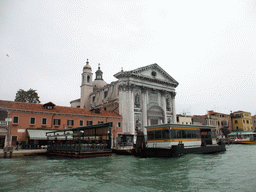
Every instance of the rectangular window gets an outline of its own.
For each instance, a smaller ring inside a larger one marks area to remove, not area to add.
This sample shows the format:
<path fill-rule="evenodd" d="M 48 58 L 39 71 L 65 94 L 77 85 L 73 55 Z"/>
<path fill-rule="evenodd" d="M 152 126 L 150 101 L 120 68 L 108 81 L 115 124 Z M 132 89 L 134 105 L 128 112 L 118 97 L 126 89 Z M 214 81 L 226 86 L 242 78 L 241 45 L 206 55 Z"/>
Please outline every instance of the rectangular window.
<path fill-rule="evenodd" d="M 190 130 L 186 130 L 187 138 L 192 138 L 192 132 L 194 131 Z"/>
<path fill-rule="evenodd" d="M 163 139 L 170 139 L 170 133 L 168 128 L 167 130 L 163 130 L 162 135 L 163 133 Z"/>
<path fill-rule="evenodd" d="M 108 93 L 108 91 L 105 91 L 104 94 L 104 99 L 107 97 Z"/>
<path fill-rule="evenodd" d="M 18 119 L 20 119 L 16 116 L 14 116 L 13 119 L 13 123 L 19 124 L 18 123 Z"/>
<path fill-rule="evenodd" d="M 47 123 L 47 119 L 46 118 L 42 118 L 42 125 L 46 125 Z"/>
<path fill-rule="evenodd" d="M 79 126 L 83 126 L 84 125 L 84 121 L 82 120 L 79 121 Z"/>
<path fill-rule="evenodd" d="M 177 130 L 171 129 L 171 138 L 177 138 L 176 131 Z"/>
<path fill-rule="evenodd" d="M 69 126 L 73 126 L 74 124 L 74 120 L 67 120 L 67 125 Z"/>
<path fill-rule="evenodd" d="M 149 140 L 154 140 L 155 139 L 154 136 L 154 131 L 151 131 L 147 132 L 148 141 Z"/>
<path fill-rule="evenodd" d="M 121 122 L 118 122 L 118 127 L 121 127 Z"/>
<path fill-rule="evenodd" d="M 12 142 L 15 141 L 17 141 L 17 136 L 12 136 Z"/>
<path fill-rule="evenodd" d="M 61 122 L 61 120 L 59 119 L 54 119 L 54 124 L 55 126 L 59 126 Z"/>
<path fill-rule="evenodd" d="M 182 134 L 181 130 L 177 130 L 177 138 L 182 138 Z"/>
<path fill-rule="evenodd" d="M 162 131 L 155 131 L 155 137 L 156 141 L 157 139 L 161 139 L 162 137 Z"/>
<path fill-rule="evenodd" d="M 87 126 L 92 125 L 94 123 L 91 121 L 87 121 Z"/>
<path fill-rule="evenodd" d="M 31 117 L 30 120 L 30 124 L 33 125 L 35 124 L 35 117 Z"/>
<path fill-rule="evenodd" d="M 235 124 L 239 123 L 237 122 L 239 121 L 235 120 Z"/>
<path fill-rule="evenodd" d="M 181 130 L 182 134 L 182 137 L 180 138 L 187 138 L 187 135 L 185 130 Z"/>

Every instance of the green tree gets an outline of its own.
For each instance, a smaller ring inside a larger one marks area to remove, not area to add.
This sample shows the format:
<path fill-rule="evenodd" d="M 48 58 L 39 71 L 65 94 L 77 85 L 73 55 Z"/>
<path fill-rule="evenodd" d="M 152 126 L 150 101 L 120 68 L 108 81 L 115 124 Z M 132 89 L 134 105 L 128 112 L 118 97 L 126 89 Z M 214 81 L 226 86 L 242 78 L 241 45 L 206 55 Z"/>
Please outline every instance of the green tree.
<path fill-rule="evenodd" d="M 37 92 L 35 92 L 37 91 L 30 88 L 28 91 L 24 91 L 23 89 L 19 89 L 16 94 L 15 101 L 19 102 L 34 103 L 40 103 L 39 97 Z"/>

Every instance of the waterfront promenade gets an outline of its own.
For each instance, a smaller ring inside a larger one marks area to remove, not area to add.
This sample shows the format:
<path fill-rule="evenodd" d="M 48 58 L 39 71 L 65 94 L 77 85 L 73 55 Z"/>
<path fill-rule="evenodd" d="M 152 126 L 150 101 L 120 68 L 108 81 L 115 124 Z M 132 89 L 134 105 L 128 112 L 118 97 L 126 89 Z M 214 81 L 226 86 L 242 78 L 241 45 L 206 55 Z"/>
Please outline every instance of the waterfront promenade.
<path fill-rule="evenodd" d="M 46 154 L 47 150 L 48 149 L 39 149 L 27 150 L 20 149 L 17 151 L 18 150 L 14 150 L 12 153 L 12 158 L 17 157 L 30 156 L 37 155 L 41 155 Z M 4 154 L 3 149 L 0 149 L 0 158 L 4 158 Z M 7 153 L 7 158 L 11 157 L 10 156 L 10 152 Z"/>

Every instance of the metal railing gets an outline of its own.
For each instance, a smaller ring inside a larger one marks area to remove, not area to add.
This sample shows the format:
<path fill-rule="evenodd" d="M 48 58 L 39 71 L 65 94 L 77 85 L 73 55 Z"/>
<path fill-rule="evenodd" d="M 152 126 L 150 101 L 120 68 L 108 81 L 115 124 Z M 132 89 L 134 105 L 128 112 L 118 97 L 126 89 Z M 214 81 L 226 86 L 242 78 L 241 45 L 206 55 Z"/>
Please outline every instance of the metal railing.
<path fill-rule="evenodd" d="M 102 151 L 110 149 L 106 143 L 92 144 L 82 144 L 76 143 L 78 144 L 56 144 L 48 145 L 47 148 L 48 151 L 63 151 L 80 152 L 89 152 Z"/>

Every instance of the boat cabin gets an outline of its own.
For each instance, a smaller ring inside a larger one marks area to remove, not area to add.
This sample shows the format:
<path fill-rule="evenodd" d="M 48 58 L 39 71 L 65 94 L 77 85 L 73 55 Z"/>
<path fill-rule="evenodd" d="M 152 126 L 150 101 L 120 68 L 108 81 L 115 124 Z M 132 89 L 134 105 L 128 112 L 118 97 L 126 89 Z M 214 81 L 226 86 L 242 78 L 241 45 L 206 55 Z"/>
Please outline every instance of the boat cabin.
<path fill-rule="evenodd" d="M 209 126 L 194 125 L 172 124 L 161 124 L 163 125 L 146 126 L 147 132 L 147 147 L 167 148 L 171 148 L 173 145 L 184 144 L 185 148 L 187 146 L 200 146 L 211 145 L 216 144 L 216 131 L 215 127 Z"/>

